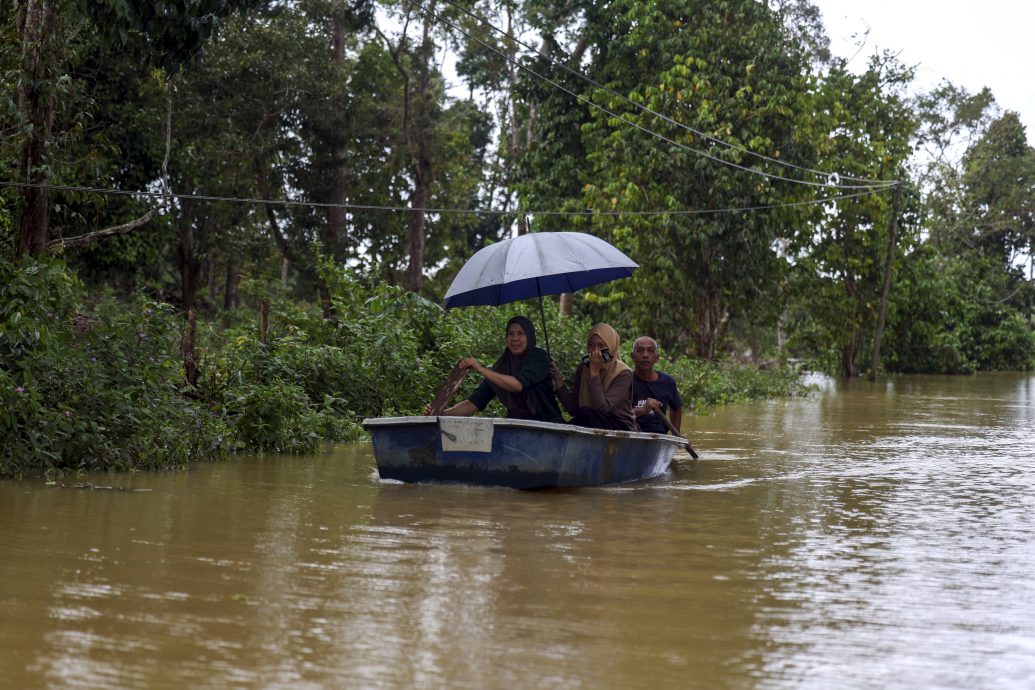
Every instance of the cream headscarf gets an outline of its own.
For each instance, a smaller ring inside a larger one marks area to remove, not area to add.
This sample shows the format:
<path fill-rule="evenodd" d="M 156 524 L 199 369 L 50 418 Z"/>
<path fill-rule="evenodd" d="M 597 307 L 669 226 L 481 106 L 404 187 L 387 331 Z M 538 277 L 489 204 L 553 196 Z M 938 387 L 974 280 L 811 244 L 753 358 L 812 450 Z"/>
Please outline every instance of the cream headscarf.
<path fill-rule="evenodd" d="M 599 336 L 607 346 L 613 359 L 603 367 L 600 374 L 602 388 L 605 392 L 612 380 L 621 372 L 631 370 L 622 360 L 619 349 L 620 338 L 617 332 L 609 324 L 599 323 L 593 326 L 587 336 L 587 346 L 590 338 L 594 335 Z M 580 384 L 578 393 L 580 406 L 591 406 L 591 400 L 589 392 L 590 375 L 586 370 L 580 378 Z"/>

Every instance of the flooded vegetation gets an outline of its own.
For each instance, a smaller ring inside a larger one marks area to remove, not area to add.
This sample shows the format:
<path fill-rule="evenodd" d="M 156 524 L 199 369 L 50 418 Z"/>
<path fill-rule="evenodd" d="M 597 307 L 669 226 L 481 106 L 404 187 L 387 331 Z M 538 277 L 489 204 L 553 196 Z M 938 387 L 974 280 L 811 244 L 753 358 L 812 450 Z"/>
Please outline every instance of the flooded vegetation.
<path fill-rule="evenodd" d="M 821 392 L 809 397 L 739 405 L 686 423 L 703 458 L 693 465 L 684 456 L 666 476 L 643 483 L 577 491 L 531 492 L 449 485 L 406 485 L 378 480 L 368 444 L 343 445 L 317 455 L 246 458 L 170 473 L 98 474 L 56 485 L 8 481 L 0 483 L 1 675 L 13 687 L 133 688 L 235 686 L 400 688 L 622 687 L 635 688 L 1024 687 L 1035 674 L 1031 535 L 1035 532 L 1035 466 L 1035 376 L 990 375 L 965 377 L 907 377 L 839 385 L 823 379 Z"/>
<path fill-rule="evenodd" d="M 14 687 L 719 688 L 1028 687 L 1035 675 L 1032 374 L 1035 364 L 1035 151 L 1018 114 L 946 80 L 924 93 L 895 50 L 834 56 L 817 6 L 800 2 L 651 0 L 617 3 L 507 3 L 339 2 L 28 0 L 0 13 L 0 650 L 0 682 Z M 622 429 L 665 403 L 701 454 L 648 481 L 583 490 L 529 492 L 455 485 L 404 485 L 379 478 L 361 420 L 421 414 L 459 362 L 479 373 L 444 395 L 470 413 L 543 412 L 553 401 L 519 346 L 500 359 L 509 317 L 532 317 L 559 372 L 582 372 L 623 389 L 604 406 L 587 385 L 570 416 L 596 411 Z M 672 383 L 625 403 L 622 361 L 646 335 Z M 510 240 L 536 247 L 467 280 L 460 275 Z M 497 376 L 494 402 L 474 405 L 480 380 Z M 801 369 L 836 375 L 806 395 Z M 516 400 L 528 384 L 540 385 L 539 401 Z M 599 321 L 614 327 L 607 339 L 586 333 Z"/>

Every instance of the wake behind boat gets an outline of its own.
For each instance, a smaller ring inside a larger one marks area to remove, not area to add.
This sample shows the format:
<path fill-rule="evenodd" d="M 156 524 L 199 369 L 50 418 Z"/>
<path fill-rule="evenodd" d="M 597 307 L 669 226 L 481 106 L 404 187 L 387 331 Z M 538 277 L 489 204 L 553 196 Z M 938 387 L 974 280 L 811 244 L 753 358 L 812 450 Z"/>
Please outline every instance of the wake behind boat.
<path fill-rule="evenodd" d="M 668 467 L 676 450 L 686 445 L 685 439 L 661 434 L 593 429 L 564 424 L 500 418 L 415 416 L 365 419 L 362 424 L 370 432 L 380 478 L 410 482 L 456 482 L 530 489 L 562 487 L 577 488 L 641 480 L 660 475 Z"/>

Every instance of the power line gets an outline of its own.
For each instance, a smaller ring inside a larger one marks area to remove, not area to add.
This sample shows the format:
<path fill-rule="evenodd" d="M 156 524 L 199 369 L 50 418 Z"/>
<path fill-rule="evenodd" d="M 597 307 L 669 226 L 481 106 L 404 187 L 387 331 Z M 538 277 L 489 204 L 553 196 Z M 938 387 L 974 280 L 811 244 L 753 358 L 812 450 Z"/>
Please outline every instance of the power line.
<path fill-rule="evenodd" d="M 422 4 L 416 0 L 406 0 L 411 4 L 415 5 L 431 16 L 491 51 L 510 63 L 528 72 L 537 78 L 566 93 L 580 101 L 647 134 L 686 151 L 724 165 L 769 179 L 816 187 L 831 187 L 839 189 L 868 189 L 893 187 L 899 181 L 886 181 L 876 185 L 846 185 L 835 182 L 819 182 L 800 180 L 758 170 L 723 159 L 701 150 L 692 148 L 636 123 L 609 109 L 595 103 L 591 100 L 570 90 L 566 87 L 508 56 Z M 835 174 L 828 174 L 833 178 Z"/>
<path fill-rule="evenodd" d="M 0 181 L 0 187 L 45 189 L 59 191 L 140 197 L 166 200 L 171 199 L 313 208 L 336 208 L 357 211 L 418 212 L 437 214 L 463 214 L 509 216 L 523 215 L 549 217 L 632 216 L 690 216 L 725 213 L 737 213 L 831 203 L 882 192 L 901 183 L 895 180 L 881 182 L 875 185 L 847 185 L 831 182 L 813 182 L 784 177 L 746 167 L 687 146 L 629 120 L 608 109 L 598 105 L 513 59 L 414 0 L 407 1 L 513 64 L 579 100 L 631 126 L 677 147 L 725 165 L 767 178 L 812 186 L 861 191 L 853 193 L 808 200 L 775 204 L 695 210 L 612 211 L 552 211 L 472 209 L 468 208 L 442 208 L 300 201 L 291 199 L 276 200 L 256 198 L 146 191 L 135 191 L 74 185 L 64 185 Z M 597 87 L 654 115 L 711 140 L 751 155 L 765 157 L 706 135 L 631 101 L 585 76 L 547 58 L 552 63 L 588 81 Z M 783 164 L 816 174 L 834 176 L 834 174 L 816 171 L 771 159 L 776 163 Z M 528 48 L 526 44 L 503 32 L 505 36 Z M 845 180 L 864 181 L 868 180 L 844 176 Z M 474 15 L 470 15 L 483 23 L 492 26 Z M 449 0 L 444 1 L 455 7 Z"/>
<path fill-rule="evenodd" d="M 885 188 L 868 188 L 858 192 L 830 197 L 777 204 L 694 210 L 610 211 L 538 211 L 524 210 L 506 211 L 486 209 L 443 208 L 369 205 L 365 204 L 314 202 L 285 199 L 273 200 L 269 199 L 145 191 L 134 191 L 81 186 L 0 181 L 0 187 L 19 188 L 32 188 L 59 191 L 153 198 L 158 199 L 180 199 L 215 202 L 318 208 L 336 208 L 357 211 L 420 212 L 432 214 L 467 214 L 505 216 L 524 215 L 550 217 L 633 216 L 688 216 L 758 211 L 830 203 L 884 192 Z"/>
<path fill-rule="evenodd" d="M 830 178 L 835 174 L 797 165 L 787 161 L 774 158 L 725 141 L 677 121 L 648 107 L 636 102 L 600 83 L 588 76 L 547 55 L 540 53 L 533 47 L 467 9 L 456 4 L 450 0 L 442 0 L 447 4 L 531 52 L 538 58 L 546 61 L 553 65 L 636 108 L 675 126 L 692 133 L 714 143 L 778 165 L 798 170 L 822 177 Z M 861 178 L 838 174 L 839 179 L 868 183 L 878 186 L 891 186 L 897 181 L 879 180 Z M 424 9 L 416 0 L 408 1 Z"/>

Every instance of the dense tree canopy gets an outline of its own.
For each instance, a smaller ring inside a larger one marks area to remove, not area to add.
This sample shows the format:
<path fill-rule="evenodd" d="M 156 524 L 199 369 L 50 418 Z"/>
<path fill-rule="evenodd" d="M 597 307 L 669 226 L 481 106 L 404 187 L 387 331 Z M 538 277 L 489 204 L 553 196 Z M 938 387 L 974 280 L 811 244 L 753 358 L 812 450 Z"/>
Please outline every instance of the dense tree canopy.
<path fill-rule="evenodd" d="M 463 263 L 480 248 L 515 233 L 579 229 L 606 238 L 641 264 L 635 276 L 546 302 L 553 357 L 563 371 L 575 368 L 589 323 L 607 319 L 630 343 L 638 333 L 656 337 L 689 410 L 799 391 L 797 362 L 839 375 L 1025 369 L 1035 366 L 1035 154 L 1017 114 L 1000 110 L 988 89 L 972 94 L 947 82 L 917 95 L 910 70 L 886 53 L 852 64 L 830 52 L 819 13 L 809 0 L 159 0 L 14 0 L 0 13 L 0 476 L 106 469 L 174 467 L 232 452 L 311 451 L 322 441 L 355 439 L 363 416 L 417 414 L 459 356 L 496 357 L 505 319 L 539 305 L 443 311 L 440 299 Z"/>
<path fill-rule="evenodd" d="M 910 71 L 888 55 L 875 55 L 861 72 L 830 53 L 819 13 L 807 0 L 673 0 L 586 2 L 406 0 L 219 0 L 139 3 L 26 0 L 13 3 L 0 23 L 0 191 L 4 252 L 13 258 L 62 253 L 89 287 L 128 296 L 142 291 L 179 311 L 223 319 L 233 308 L 275 288 L 298 304 L 321 304 L 325 319 L 341 318 L 317 256 L 329 257 L 366 277 L 437 301 L 467 256 L 513 232 L 576 229 L 601 235 L 642 264 L 634 278 L 577 294 L 575 315 L 609 320 L 625 332 L 651 333 L 670 351 L 710 360 L 730 354 L 758 359 L 793 356 L 850 376 L 878 367 L 894 371 L 965 371 L 1032 366 L 1033 251 L 1035 247 L 1035 155 L 1016 113 L 999 111 L 990 92 L 971 94 L 949 84 L 915 96 Z"/>

